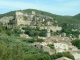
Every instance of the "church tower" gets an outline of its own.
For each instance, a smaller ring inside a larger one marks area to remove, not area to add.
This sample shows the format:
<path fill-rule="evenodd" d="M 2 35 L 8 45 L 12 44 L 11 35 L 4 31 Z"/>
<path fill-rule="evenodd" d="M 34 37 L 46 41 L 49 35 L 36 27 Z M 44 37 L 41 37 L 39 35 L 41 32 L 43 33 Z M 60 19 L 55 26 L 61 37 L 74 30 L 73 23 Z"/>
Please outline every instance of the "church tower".
<path fill-rule="evenodd" d="M 50 26 L 49 28 L 50 22 L 47 22 L 47 38 L 50 38 Z"/>
<path fill-rule="evenodd" d="M 47 26 L 47 36 L 49 39 L 50 35 L 50 28 L 51 27 Z"/>

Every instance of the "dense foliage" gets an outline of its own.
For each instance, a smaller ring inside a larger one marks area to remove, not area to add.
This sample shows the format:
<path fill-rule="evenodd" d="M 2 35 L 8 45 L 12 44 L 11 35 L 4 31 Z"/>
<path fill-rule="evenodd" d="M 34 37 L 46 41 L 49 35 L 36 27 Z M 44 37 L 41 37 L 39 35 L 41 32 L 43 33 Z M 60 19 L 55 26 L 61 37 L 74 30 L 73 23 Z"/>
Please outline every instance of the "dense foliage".
<path fill-rule="evenodd" d="M 52 59 L 56 59 L 62 57 L 67 57 L 73 60 L 75 60 L 73 55 L 68 52 L 62 52 L 64 53 L 59 53 L 52 55 L 51 56 Z"/>
<path fill-rule="evenodd" d="M 55 49 L 54 44 L 48 44 L 48 45 L 51 49 Z"/>
<path fill-rule="evenodd" d="M 1 24 L 0 22 L 0 33 L 4 33 L 10 36 L 11 35 L 13 34 L 18 35 L 22 33 L 20 29 L 16 27 L 13 29 L 13 28 L 8 26 L 7 28 L 7 26 L 3 26 L 2 22 Z"/>
<path fill-rule="evenodd" d="M 43 52 L 43 50 L 37 48 L 29 45 L 31 42 L 29 42 L 29 39 L 22 38 L 18 36 L 15 37 L 14 35 L 9 36 L 5 34 L 0 34 L 0 60 L 55 60 L 56 59 L 64 56 L 70 58 L 74 60 L 74 57 L 68 52 L 59 53 L 52 55 L 47 54 L 49 53 Z M 50 46 L 52 46 L 51 44 Z"/>
<path fill-rule="evenodd" d="M 58 35 L 64 33 L 66 33 L 66 36 L 70 37 L 71 35 L 72 38 L 76 38 L 74 37 L 78 38 L 80 33 L 78 29 L 76 30 L 73 25 L 68 24 L 64 23 L 62 25 L 62 30 L 60 31 L 54 32 L 54 35 Z M 71 30 L 74 29 L 76 31 Z"/>
<path fill-rule="evenodd" d="M 34 36 L 41 36 L 46 37 L 47 30 L 45 29 L 40 30 L 39 27 L 33 28 L 29 26 L 25 26 L 27 27 L 24 27 L 21 29 L 25 30 L 25 34 L 29 34 L 28 35 L 33 37 Z"/>
<path fill-rule="evenodd" d="M 3 34 L 0 34 L 0 60 L 51 60 L 50 55 L 43 52 L 44 51 L 29 45 L 31 42 L 29 42 L 29 39 L 21 38 L 18 36 L 15 37 L 14 35 L 9 36 L 5 34 L 1 35 Z M 27 42 L 27 40 L 28 40 L 28 41 Z"/>
<path fill-rule="evenodd" d="M 80 49 L 80 40 L 78 39 L 75 40 L 74 41 L 73 39 L 72 44 Z"/>
<path fill-rule="evenodd" d="M 12 12 L 8 12 L 4 14 L 0 14 L 0 18 L 4 17 L 5 16 L 14 16 L 15 11 L 10 11 Z"/>
<path fill-rule="evenodd" d="M 74 16 L 72 17 L 79 20 L 80 20 L 80 13 Z"/>
<path fill-rule="evenodd" d="M 38 37 L 29 38 L 25 39 L 27 38 L 22 38 L 18 35 L 22 33 L 20 29 L 18 27 L 12 28 L 6 27 L 8 26 L 3 26 L 2 22 L 1 24 L 0 22 L 0 60 L 51 60 L 51 59 L 49 54 L 44 52 L 44 51 L 33 46 L 30 46 L 31 43 L 38 42 L 42 42 L 45 40 L 41 39 L 36 38 Z"/>

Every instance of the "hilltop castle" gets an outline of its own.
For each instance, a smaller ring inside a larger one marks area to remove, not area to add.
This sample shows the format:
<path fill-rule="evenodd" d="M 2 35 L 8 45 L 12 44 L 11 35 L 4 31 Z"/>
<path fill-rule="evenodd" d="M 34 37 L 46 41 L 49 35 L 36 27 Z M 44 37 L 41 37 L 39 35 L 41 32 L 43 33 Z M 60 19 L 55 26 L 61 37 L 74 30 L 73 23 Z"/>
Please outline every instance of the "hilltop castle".
<path fill-rule="evenodd" d="M 60 30 L 61 30 L 61 27 L 58 27 L 58 24 L 55 26 L 54 27 L 54 22 L 56 22 L 57 24 L 57 22 L 58 21 L 54 21 L 52 17 L 47 16 L 40 14 L 36 14 L 35 10 L 34 12 L 33 10 L 32 13 L 25 13 L 20 11 L 16 11 L 15 14 L 15 18 L 16 24 L 17 26 L 22 25 L 36 26 L 38 26 L 42 29 L 45 29 L 43 28 L 47 29 L 48 24 L 49 24 L 49 28 L 55 32 L 55 31 Z M 47 23 L 48 21 L 49 23 Z"/>
<path fill-rule="evenodd" d="M 19 25 L 25 26 L 23 25 L 28 25 L 32 27 L 36 27 L 37 26 L 41 28 L 42 29 L 47 29 L 47 26 L 50 26 L 48 28 L 51 30 L 55 31 L 54 32 L 58 30 L 61 30 L 63 28 L 59 27 L 58 28 L 58 24 L 57 21 L 54 21 L 54 19 L 52 17 L 43 15 L 44 14 L 38 14 L 34 11 L 33 11 L 30 13 L 26 13 L 22 11 L 16 11 L 14 16 L 9 16 L 7 17 L 5 16 L 0 19 L 0 23 L 1 22 L 4 24 L 8 24 L 9 20 L 15 20 L 16 22 L 16 26 L 21 26 Z M 56 27 L 55 25 L 54 27 L 54 22 L 57 23 Z"/>
<path fill-rule="evenodd" d="M 35 11 L 31 11 L 33 12 L 29 14 L 26 13 L 26 14 L 19 11 L 16 11 L 15 14 L 15 19 L 17 23 L 17 27 L 18 26 L 22 24 L 25 25 L 38 26 L 46 26 L 48 24 L 45 22 L 49 21 L 53 21 L 53 18 L 39 14 L 36 14 Z M 51 25 L 54 23 L 50 22 Z"/>

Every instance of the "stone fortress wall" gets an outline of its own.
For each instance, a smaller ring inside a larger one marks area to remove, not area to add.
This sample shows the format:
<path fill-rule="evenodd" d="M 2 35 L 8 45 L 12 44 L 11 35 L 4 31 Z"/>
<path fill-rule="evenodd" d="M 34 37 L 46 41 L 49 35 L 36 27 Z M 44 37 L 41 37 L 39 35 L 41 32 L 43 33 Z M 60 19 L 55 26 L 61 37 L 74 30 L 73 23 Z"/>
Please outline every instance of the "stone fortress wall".
<path fill-rule="evenodd" d="M 62 28 L 57 26 L 49 26 L 50 30 L 54 31 L 55 33 L 58 29 L 59 32 Z M 47 29 L 47 26 L 43 27 L 43 26 L 39 28 L 43 29 Z"/>
<path fill-rule="evenodd" d="M 28 17 L 28 15 L 24 15 L 24 14 L 20 12 L 16 12 L 15 15 L 16 25 L 18 26 L 22 24 L 24 25 L 28 24 L 26 25 L 30 25 L 31 22 L 32 21 L 27 19 L 27 21 L 24 20 L 24 16 Z"/>
<path fill-rule="evenodd" d="M 60 27 L 59 28 L 57 24 L 57 26 L 53 26 L 52 23 L 53 22 L 49 20 L 53 20 L 53 18 L 48 16 L 44 16 L 39 14 L 36 14 L 35 11 L 31 11 L 33 12 L 30 14 L 25 13 L 27 14 L 25 14 L 19 11 L 16 11 L 15 14 L 16 25 L 18 26 L 21 25 L 29 25 L 33 27 L 35 27 L 37 25 L 42 29 L 47 29 L 47 22 L 49 21 L 50 22 L 49 25 L 50 25 L 49 28 L 55 32 L 55 31 L 63 29 Z M 44 25 L 44 20 L 46 23 Z M 43 23 L 43 24 L 42 25 L 42 23 Z"/>

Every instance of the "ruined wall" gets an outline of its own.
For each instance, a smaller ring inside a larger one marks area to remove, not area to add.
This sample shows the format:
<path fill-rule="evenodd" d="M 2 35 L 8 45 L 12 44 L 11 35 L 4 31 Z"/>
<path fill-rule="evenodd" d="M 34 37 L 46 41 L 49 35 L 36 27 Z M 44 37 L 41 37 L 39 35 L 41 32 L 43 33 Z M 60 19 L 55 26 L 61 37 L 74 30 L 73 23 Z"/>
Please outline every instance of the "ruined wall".
<path fill-rule="evenodd" d="M 23 19 L 23 14 L 20 12 L 15 12 L 15 16 L 16 24 L 17 26 L 24 22 Z"/>
<path fill-rule="evenodd" d="M 49 26 L 50 30 L 53 30 L 51 31 L 56 32 L 58 30 L 59 31 L 63 28 L 56 26 Z M 41 26 L 43 27 L 39 27 L 42 29 L 47 29 L 47 26 Z"/>
<path fill-rule="evenodd" d="M 40 27 L 40 29 L 47 29 L 47 25 L 49 24 L 50 26 L 49 27 L 51 31 L 52 29 L 55 33 L 58 29 L 59 30 L 63 29 L 60 27 L 59 28 L 57 24 L 57 26 L 53 26 L 52 22 L 53 24 L 53 18 L 46 16 L 38 14 L 38 15 L 34 12 L 32 10 L 32 14 L 26 14 L 28 13 L 25 14 L 21 12 L 17 11 L 16 13 L 15 11 L 15 18 L 17 26 L 21 25 L 21 24 L 25 25 L 29 25 L 33 27 L 35 27 L 35 25 Z M 50 23 L 47 23 L 48 22 Z"/>
<path fill-rule="evenodd" d="M 31 20 L 30 16 L 29 16 L 26 14 L 24 14 L 20 12 L 15 12 L 15 18 L 17 27 L 18 26 L 22 24 L 25 25 L 30 25 L 32 21 Z"/>
<path fill-rule="evenodd" d="M 55 32 L 58 30 L 59 31 L 63 28 L 56 26 L 50 26 L 50 29 Z"/>

